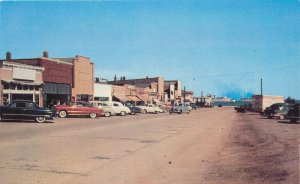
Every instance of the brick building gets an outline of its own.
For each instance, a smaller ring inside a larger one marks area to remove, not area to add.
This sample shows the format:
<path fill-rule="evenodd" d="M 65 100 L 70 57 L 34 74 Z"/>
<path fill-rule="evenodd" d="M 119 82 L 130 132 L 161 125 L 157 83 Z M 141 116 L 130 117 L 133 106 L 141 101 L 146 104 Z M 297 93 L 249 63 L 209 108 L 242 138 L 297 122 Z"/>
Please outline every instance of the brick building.
<path fill-rule="evenodd" d="M 94 91 L 94 64 L 89 58 L 82 56 L 77 55 L 73 58 L 56 58 L 59 60 L 74 64 L 73 65 L 73 77 L 72 96 L 72 100 L 75 101 L 93 101 Z"/>
<path fill-rule="evenodd" d="M 126 85 L 124 84 L 133 85 L 137 87 L 137 91 L 143 100 L 144 101 L 150 102 L 157 101 L 164 101 L 164 78 L 162 77 L 158 77 L 148 78 L 148 77 L 140 79 L 132 79 L 126 80 L 125 77 L 121 77 L 121 80 L 117 80 L 116 76 L 114 81 L 108 81 L 108 84 L 121 85 Z"/>
<path fill-rule="evenodd" d="M 70 102 L 72 85 L 73 85 L 73 63 L 60 60 L 56 59 L 52 59 L 48 57 L 48 52 L 43 52 L 43 56 L 38 58 L 18 59 L 12 59 L 10 51 L 6 53 L 6 62 L 11 62 L 28 65 L 40 67 L 45 68 L 42 74 L 43 82 L 43 107 L 51 107 L 58 103 L 62 104 L 64 103 L 68 104 Z"/>

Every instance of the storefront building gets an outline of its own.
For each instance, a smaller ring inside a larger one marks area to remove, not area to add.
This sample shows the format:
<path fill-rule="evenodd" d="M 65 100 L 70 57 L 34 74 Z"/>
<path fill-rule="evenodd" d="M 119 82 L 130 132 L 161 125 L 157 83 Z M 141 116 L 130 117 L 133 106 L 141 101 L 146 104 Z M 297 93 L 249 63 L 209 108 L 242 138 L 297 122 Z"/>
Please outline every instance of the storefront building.
<path fill-rule="evenodd" d="M 73 80 L 73 63 L 57 59 L 52 59 L 48 57 L 48 52 L 44 51 L 42 57 L 37 58 L 21 59 L 11 59 L 11 53 L 8 52 L 5 59 L 11 62 L 23 64 L 30 65 L 38 67 L 43 67 L 44 69 L 42 76 L 43 81 L 44 85 L 42 93 L 43 94 L 43 98 L 42 102 L 44 107 L 53 108 L 54 105 L 61 104 L 69 104 L 71 97 L 71 92 Z"/>
<path fill-rule="evenodd" d="M 17 100 L 28 100 L 36 102 L 40 106 L 44 105 L 42 99 L 43 86 L 43 80 L 42 73 L 44 69 L 43 67 L 34 66 L 22 64 L 6 61 L 0 61 L 0 81 L 1 79 L 0 88 L 0 105 L 6 105 L 10 102 Z"/>
<path fill-rule="evenodd" d="M 89 58 L 82 56 L 77 56 L 73 58 L 57 58 L 60 60 L 73 64 L 73 76 L 72 97 L 72 101 L 93 101 L 94 91 L 94 63 L 91 62 L 90 58 Z"/>
<path fill-rule="evenodd" d="M 112 85 L 106 84 L 96 83 L 95 81 L 94 86 L 94 101 L 112 101 Z"/>
<path fill-rule="evenodd" d="M 158 100 L 160 101 L 164 101 L 164 78 L 162 77 L 156 77 L 150 78 L 148 77 L 140 79 L 125 79 L 125 77 L 121 77 L 121 80 L 117 80 L 117 78 L 115 75 L 115 79 L 114 81 L 110 81 L 107 83 L 117 85 L 122 85 L 126 84 L 133 85 L 143 90 L 143 95 L 144 96 L 146 97 L 146 95 L 144 93 L 146 91 L 148 92 L 147 96 L 147 101 L 151 103 Z M 146 90 L 143 89 L 148 89 Z"/>

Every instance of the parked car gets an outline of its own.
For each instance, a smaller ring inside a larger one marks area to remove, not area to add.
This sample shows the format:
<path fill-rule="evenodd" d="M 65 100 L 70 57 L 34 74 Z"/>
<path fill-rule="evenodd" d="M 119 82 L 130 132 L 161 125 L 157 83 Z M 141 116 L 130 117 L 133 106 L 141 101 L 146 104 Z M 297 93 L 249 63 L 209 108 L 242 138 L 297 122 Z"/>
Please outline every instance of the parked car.
<path fill-rule="evenodd" d="M 191 109 L 189 105 L 187 104 L 176 104 L 176 106 L 175 104 L 171 110 L 170 109 L 170 114 L 175 113 L 176 113 L 180 114 L 185 113 L 189 114 L 191 111 Z"/>
<path fill-rule="evenodd" d="M 126 108 L 127 106 L 130 110 L 132 115 L 134 115 L 138 113 L 142 113 L 142 109 L 138 107 L 131 104 L 126 104 Z"/>
<path fill-rule="evenodd" d="M 285 116 L 292 107 L 292 105 L 287 103 L 274 103 L 276 104 L 272 104 L 269 108 L 268 106 L 264 111 L 264 116 L 268 117 L 269 118 L 278 117 L 280 119 L 284 119 L 285 117 Z"/>
<path fill-rule="evenodd" d="M 59 117 L 64 118 L 68 116 L 88 116 L 91 118 L 95 118 L 104 115 L 104 111 L 103 110 L 96 107 L 93 107 L 93 105 L 87 102 L 73 102 L 69 105 L 59 105 L 55 106 L 56 113 L 57 113 Z"/>
<path fill-rule="evenodd" d="M 157 114 L 162 112 L 164 111 L 155 105 L 153 104 L 147 104 L 138 106 L 136 106 L 142 109 L 142 113 L 155 113 Z"/>
<path fill-rule="evenodd" d="M 252 111 L 252 104 L 242 104 L 244 105 L 236 106 L 234 109 L 238 112 L 243 112 L 244 113 L 248 111 Z"/>
<path fill-rule="evenodd" d="M 293 123 L 294 123 L 298 120 L 300 120 L 300 114 L 299 116 L 300 112 L 300 107 L 299 109 L 300 104 L 295 104 L 288 112 L 285 116 L 286 119 L 288 119 Z"/>
<path fill-rule="evenodd" d="M 218 107 L 222 107 L 223 105 L 222 104 L 218 104 Z"/>
<path fill-rule="evenodd" d="M 103 109 L 105 118 L 106 117 L 108 117 L 112 115 L 119 115 L 124 116 L 131 113 L 131 110 L 127 107 L 122 104 L 123 103 L 117 102 L 109 102 L 93 101 L 94 102 L 90 102 L 96 107 L 99 107 L 97 108 Z"/>
<path fill-rule="evenodd" d="M 190 105 L 193 110 L 196 110 L 200 108 L 199 106 L 193 103 L 190 104 Z"/>
<path fill-rule="evenodd" d="M 51 109 L 42 108 L 38 106 L 35 102 L 24 100 L 16 100 L 6 106 L 1 106 L 0 109 L 0 121 L 5 120 L 3 119 L 8 119 L 29 120 L 34 120 L 37 122 L 42 123 L 46 121 L 47 120 L 54 120 L 55 118 L 55 111 Z"/>

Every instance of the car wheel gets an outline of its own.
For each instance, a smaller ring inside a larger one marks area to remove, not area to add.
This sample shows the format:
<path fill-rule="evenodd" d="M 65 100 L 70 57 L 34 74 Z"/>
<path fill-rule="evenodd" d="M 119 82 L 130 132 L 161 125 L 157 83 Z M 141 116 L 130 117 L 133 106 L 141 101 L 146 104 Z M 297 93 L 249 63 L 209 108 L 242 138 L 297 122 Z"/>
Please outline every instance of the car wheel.
<path fill-rule="evenodd" d="M 126 114 L 126 112 L 122 111 L 120 113 L 121 116 L 125 116 Z"/>
<path fill-rule="evenodd" d="M 147 110 L 143 109 L 142 112 L 144 114 L 148 113 L 147 112 Z"/>
<path fill-rule="evenodd" d="M 40 116 L 36 117 L 35 121 L 36 119 L 36 122 L 40 123 L 44 123 L 46 119 L 44 116 Z"/>
<path fill-rule="evenodd" d="M 136 113 L 135 112 L 131 112 L 131 115 L 135 115 Z"/>
<path fill-rule="evenodd" d="M 159 112 L 157 111 L 155 111 L 155 114 L 159 114 Z"/>
<path fill-rule="evenodd" d="M 59 113 L 59 117 L 63 118 L 67 117 L 67 112 L 65 111 L 60 111 Z"/>
<path fill-rule="evenodd" d="M 2 120 L 2 115 L 0 113 L 0 122 L 2 122 L 3 118 Z"/>
<path fill-rule="evenodd" d="M 111 115 L 111 113 L 109 112 L 105 112 L 104 115 L 106 117 L 110 117 Z"/>
<path fill-rule="evenodd" d="M 279 117 L 280 120 L 284 120 L 284 118 L 285 120 L 284 115 L 281 114 Z"/>
<path fill-rule="evenodd" d="M 172 114 L 172 111 L 170 111 L 170 114 Z"/>
<path fill-rule="evenodd" d="M 89 114 L 90 118 L 96 118 L 97 116 L 97 114 L 93 112 L 94 113 L 91 113 Z"/>

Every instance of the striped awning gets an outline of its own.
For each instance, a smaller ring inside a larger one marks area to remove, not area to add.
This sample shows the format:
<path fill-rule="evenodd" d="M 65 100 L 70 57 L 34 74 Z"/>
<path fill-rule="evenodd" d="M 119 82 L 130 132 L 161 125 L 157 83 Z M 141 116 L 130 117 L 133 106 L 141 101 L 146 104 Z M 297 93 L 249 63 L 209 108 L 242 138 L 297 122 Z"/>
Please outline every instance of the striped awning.
<path fill-rule="evenodd" d="M 141 99 L 140 99 L 135 95 L 127 95 L 126 97 L 132 101 L 141 101 Z"/>
<path fill-rule="evenodd" d="M 119 94 L 115 94 L 112 96 L 118 99 L 122 102 L 128 101 L 132 101 L 129 99 L 124 95 Z"/>

